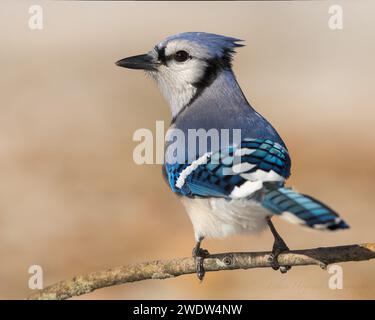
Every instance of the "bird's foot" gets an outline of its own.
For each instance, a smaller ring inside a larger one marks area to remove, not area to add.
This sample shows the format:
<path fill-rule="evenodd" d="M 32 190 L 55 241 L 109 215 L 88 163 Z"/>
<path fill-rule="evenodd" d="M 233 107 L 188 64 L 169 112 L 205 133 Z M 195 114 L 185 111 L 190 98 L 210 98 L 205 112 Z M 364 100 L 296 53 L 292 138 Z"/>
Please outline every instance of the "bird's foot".
<path fill-rule="evenodd" d="M 284 274 L 288 272 L 291 268 L 291 266 L 280 266 L 279 262 L 278 261 L 278 255 L 276 255 L 273 253 L 272 252 L 268 259 L 269 262 L 271 262 L 271 267 L 275 270 L 280 270 L 280 272 Z"/>
<path fill-rule="evenodd" d="M 292 268 L 290 267 L 292 266 L 280 266 L 279 262 L 278 261 L 278 256 L 282 253 L 284 253 L 290 251 L 288 247 L 285 242 L 279 234 L 271 221 L 271 217 L 268 217 L 267 220 L 268 225 L 274 237 L 274 243 L 273 247 L 272 252 L 267 260 L 271 263 L 271 267 L 275 270 L 280 270 L 280 272 L 284 274 L 285 273 Z"/>
<path fill-rule="evenodd" d="M 205 273 L 204 267 L 203 264 L 204 260 L 209 254 L 209 252 L 207 250 L 200 248 L 200 244 L 197 244 L 194 248 L 192 254 L 195 259 L 196 273 L 199 280 L 202 281 L 204 277 Z"/>
<path fill-rule="evenodd" d="M 280 272 L 284 274 L 288 272 L 291 268 L 291 266 L 280 266 L 279 261 L 278 263 L 278 258 L 281 253 L 285 253 L 290 251 L 290 250 L 283 240 L 281 238 L 281 241 L 275 241 L 272 252 L 267 260 L 271 263 L 271 267 L 275 270 L 280 270 Z"/>

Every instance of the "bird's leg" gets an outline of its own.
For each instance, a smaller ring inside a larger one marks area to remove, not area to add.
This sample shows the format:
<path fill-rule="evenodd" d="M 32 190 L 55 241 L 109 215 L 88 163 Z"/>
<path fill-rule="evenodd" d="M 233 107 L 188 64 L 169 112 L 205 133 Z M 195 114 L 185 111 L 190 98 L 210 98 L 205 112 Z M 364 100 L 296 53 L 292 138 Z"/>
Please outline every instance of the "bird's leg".
<path fill-rule="evenodd" d="M 192 251 L 193 258 L 195 258 L 196 271 L 198 279 L 202 281 L 204 277 L 205 273 L 204 267 L 203 264 L 204 258 L 206 258 L 209 254 L 210 253 L 206 250 L 201 248 L 201 242 L 203 239 L 203 237 L 200 237 Z"/>
<path fill-rule="evenodd" d="M 272 252 L 270 256 L 269 260 L 271 263 L 271 267 L 275 270 L 276 270 L 280 269 L 281 273 L 285 273 L 292 268 L 290 267 L 292 266 L 280 266 L 278 262 L 278 257 L 281 253 L 288 252 L 289 250 L 288 246 L 286 244 L 275 228 L 272 222 L 270 217 L 268 217 L 267 220 L 268 225 L 274 237 L 274 242 Z"/>

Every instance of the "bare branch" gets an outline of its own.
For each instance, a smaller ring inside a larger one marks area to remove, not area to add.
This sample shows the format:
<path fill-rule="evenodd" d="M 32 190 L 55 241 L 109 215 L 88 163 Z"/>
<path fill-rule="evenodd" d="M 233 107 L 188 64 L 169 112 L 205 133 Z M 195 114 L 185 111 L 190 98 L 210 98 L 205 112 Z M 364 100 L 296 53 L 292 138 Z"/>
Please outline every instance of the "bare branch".
<path fill-rule="evenodd" d="M 164 279 L 195 273 L 195 262 L 193 258 L 185 258 L 173 259 L 165 261 L 153 261 L 116 267 L 105 270 L 77 276 L 70 280 L 58 282 L 34 293 L 27 298 L 29 299 L 64 299 L 89 293 L 97 289 L 126 283 L 151 279 Z M 300 266 L 309 265 L 317 265 L 324 267 L 328 264 L 351 261 L 361 261 L 375 259 L 375 243 L 367 243 L 366 244 L 329 247 L 293 251 L 279 255 L 279 261 L 280 265 Z M 204 267 L 207 272 L 214 271 L 271 267 L 270 262 L 268 260 L 270 252 L 250 252 L 248 253 L 224 253 L 211 255 L 204 260 Z"/>

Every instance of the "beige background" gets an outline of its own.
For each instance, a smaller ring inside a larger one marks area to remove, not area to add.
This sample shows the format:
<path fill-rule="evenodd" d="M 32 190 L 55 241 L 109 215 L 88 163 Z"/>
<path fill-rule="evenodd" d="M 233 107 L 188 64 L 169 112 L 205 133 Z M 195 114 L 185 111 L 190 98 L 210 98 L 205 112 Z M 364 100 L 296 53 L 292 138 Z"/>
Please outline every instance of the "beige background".
<path fill-rule="evenodd" d="M 28 27 L 30 1 L 2 1 L 0 13 L 0 178 L 0 299 L 23 298 L 30 292 L 27 286 L 29 265 L 36 264 L 43 266 L 45 285 L 83 273 L 122 264 L 190 255 L 193 244 L 192 227 L 179 202 L 162 180 L 159 165 L 138 166 L 132 161 L 133 133 L 138 128 L 154 128 L 156 120 L 170 121 L 169 110 L 154 84 L 141 73 L 116 67 L 113 62 L 123 57 L 146 52 L 167 35 L 185 31 L 207 31 L 246 39 L 247 46 L 238 50 L 234 66 L 239 81 L 250 102 L 275 125 L 288 145 L 293 160 L 292 175 L 289 184 L 326 202 L 340 213 L 351 226 L 349 231 L 330 233 L 311 231 L 278 220 L 276 224 L 292 249 L 374 241 L 375 111 L 374 107 L 375 57 L 374 23 L 375 5 L 370 1 L 334 2 L 344 4 L 344 30 L 332 31 L 327 26 L 329 2 L 258 3 L 240 2 L 147 3 L 38 1 L 44 7 L 44 30 L 31 32 Z M 285 276 L 270 269 L 209 273 L 201 285 L 193 275 L 161 281 L 153 280 L 100 290 L 82 298 L 119 299 L 186 298 L 261 299 L 318 298 L 322 299 L 375 298 L 375 261 L 344 264 L 344 289 L 333 291 L 328 288 L 329 273 L 316 267 L 295 268 Z M 268 231 L 259 236 L 244 236 L 223 240 L 209 240 L 203 245 L 212 252 L 228 250 L 269 250 L 273 239 Z"/>

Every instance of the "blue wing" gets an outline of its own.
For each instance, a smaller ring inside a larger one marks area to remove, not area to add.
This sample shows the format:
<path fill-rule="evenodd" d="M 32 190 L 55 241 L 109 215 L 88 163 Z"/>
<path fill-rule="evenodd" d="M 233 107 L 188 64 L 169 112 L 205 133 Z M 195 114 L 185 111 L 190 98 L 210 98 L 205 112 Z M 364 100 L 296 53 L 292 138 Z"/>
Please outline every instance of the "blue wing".
<path fill-rule="evenodd" d="M 184 164 L 166 164 L 164 168 L 166 177 L 172 190 L 181 195 L 189 197 L 221 197 L 230 199 L 239 198 L 253 197 L 257 191 L 261 191 L 256 197 L 262 206 L 274 214 L 278 215 L 291 222 L 301 224 L 313 228 L 333 230 L 344 229 L 349 227 L 338 215 L 335 211 L 319 201 L 307 195 L 301 194 L 289 188 L 284 188 L 284 180 L 290 176 L 291 163 L 287 150 L 279 144 L 270 140 L 252 139 L 245 139 L 238 147 L 228 147 L 215 153 L 207 153 L 192 163 Z"/>
<path fill-rule="evenodd" d="M 168 182 L 172 190 L 181 195 L 191 197 L 197 196 L 202 197 L 216 197 L 235 198 L 248 196 L 251 192 L 261 188 L 263 182 L 269 181 L 282 182 L 290 176 L 291 161 L 286 149 L 278 143 L 265 139 L 244 139 L 239 146 L 231 146 L 214 153 L 207 153 L 191 163 L 181 164 L 165 164 L 164 171 Z"/>

